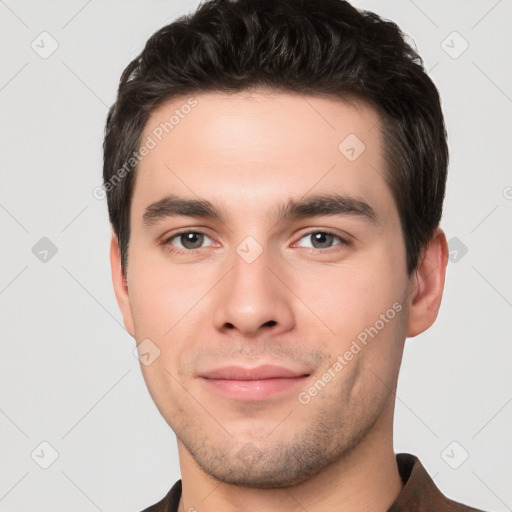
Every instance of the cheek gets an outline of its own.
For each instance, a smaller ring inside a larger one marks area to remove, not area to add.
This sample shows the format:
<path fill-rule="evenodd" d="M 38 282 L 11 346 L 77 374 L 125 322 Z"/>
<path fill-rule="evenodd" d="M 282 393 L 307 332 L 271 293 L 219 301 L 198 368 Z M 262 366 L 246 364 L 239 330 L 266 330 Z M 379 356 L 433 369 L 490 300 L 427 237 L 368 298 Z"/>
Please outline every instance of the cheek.
<path fill-rule="evenodd" d="M 130 302 L 134 319 L 136 337 L 153 337 L 162 340 L 172 337 L 174 326 L 178 325 L 182 319 L 194 314 L 195 306 L 208 292 L 212 285 L 207 273 L 191 266 L 185 266 L 181 268 L 173 268 L 161 258 L 144 260 L 134 257 L 128 283 L 130 294 Z"/>
<path fill-rule="evenodd" d="M 288 282 L 293 283 L 291 287 L 301 300 L 297 305 L 307 313 L 308 324 L 314 322 L 329 329 L 341 343 L 356 335 L 367 327 L 371 326 L 397 302 L 402 303 L 407 283 L 405 271 L 386 250 L 372 251 L 372 258 L 362 258 L 356 263 L 349 262 L 336 265 L 306 265 L 297 271 L 295 276 L 289 275 Z"/>

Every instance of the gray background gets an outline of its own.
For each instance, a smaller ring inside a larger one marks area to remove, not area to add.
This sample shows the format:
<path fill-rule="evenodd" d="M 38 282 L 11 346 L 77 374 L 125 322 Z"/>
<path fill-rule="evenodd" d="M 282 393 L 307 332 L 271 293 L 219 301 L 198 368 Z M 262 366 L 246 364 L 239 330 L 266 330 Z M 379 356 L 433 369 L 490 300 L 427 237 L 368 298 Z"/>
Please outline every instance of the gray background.
<path fill-rule="evenodd" d="M 146 389 L 133 350 L 136 344 L 124 329 L 112 289 L 108 256 L 109 228 L 105 201 L 93 198 L 92 190 L 101 183 L 102 133 L 108 106 L 113 102 L 120 74 L 154 31 L 195 6 L 197 1 L 56 1 L 0 0 L 0 106 L 1 110 L 0 267 L 1 346 L 0 369 L 0 511 L 137 511 L 160 499 L 179 477 L 175 436 L 159 414 Z M 444 493 L 453 498 L 496 512 L 512 508 L 512 389 L 510 384 L 512 283 L 512 234 L 511 114 L 512 110 L 511 36 L 512 0 L 445 1 L 367 1 L 354 2 L 356 6 L 374 11 L 394 21 L 413 38 L 442 97 L 451 151 L 448 188 L 442 225 L 450 242 L 451 256 L 442 308 L 435 326 L 407 343 L 397 397 L 395 449 L 417 454 Z M 58 249 L 53 256 L 51 247 L 45 237 Z"/>

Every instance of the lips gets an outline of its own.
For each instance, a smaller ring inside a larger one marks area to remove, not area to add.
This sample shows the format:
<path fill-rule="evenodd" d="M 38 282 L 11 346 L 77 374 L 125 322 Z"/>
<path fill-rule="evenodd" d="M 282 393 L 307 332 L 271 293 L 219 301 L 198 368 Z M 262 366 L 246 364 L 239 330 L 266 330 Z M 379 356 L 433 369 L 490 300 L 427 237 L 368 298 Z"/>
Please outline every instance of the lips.
<path fill-rule="evenodd" d="M 212 370 L 200 375 L 202 377 L 207 379 L 236 380 L 246 380 L 244 381 L 282 378 L 295 378 L 310 375 L 305 372 L 295 371 L 284 367 L 272 365 L 262 365 L 254 368 L 246 368 L 238 366 L 229 366 Z"/>
<path fill-rule="evenodd" d="M 208 371 L 200 375 L 201 380 L 209 391 L 232 400 L 251 402 L 266 400 L 274 396 L 289 392 L 299 385 L 303 385 L 310 374 L 305 372 L 293 370 L 289 368 L 272 365 L 263 365 L 253 368 L 246 368 L 238 366 L 228 366 Z"/>

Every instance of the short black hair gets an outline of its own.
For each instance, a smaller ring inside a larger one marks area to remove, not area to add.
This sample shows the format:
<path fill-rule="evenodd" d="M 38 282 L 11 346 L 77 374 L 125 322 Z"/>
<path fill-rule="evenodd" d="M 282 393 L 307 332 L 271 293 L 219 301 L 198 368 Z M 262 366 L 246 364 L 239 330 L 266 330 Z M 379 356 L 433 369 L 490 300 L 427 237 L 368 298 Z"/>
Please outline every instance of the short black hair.
<path fill-rule="evenodd" d="M 141 53 L 126 67 L 121 77 L 116 101 L 109 110 L 105 127 L 103 179 L 107 197 L 110 222 L 119 241 L 123 271 L 126 276 L 130 228 L 130 211 L 137 161 L 133 156 L 141 143 L 141 135 L 151 113 L 164 102 L 183 95 L 214 91 L 236 92 L 264 87 L 279 91 L 343 99 L 357 98 L 364 101 L 377 111 L 381 120 L 386 165 L 385 178 L 394 198 L 399 214 L 406 247 L 407 271 L 409 275 L 417 268 L 422 251 L 431 239 L 441 219 L 448 162 L 447 138 L 438 90 L 425 71 L 422 60 L 396 24 L 368 11 L 358 10 L 343 0 L 210 0 L 200 4 L 192 14 L 182 16 L 159 30 L 150 37 Z"/>

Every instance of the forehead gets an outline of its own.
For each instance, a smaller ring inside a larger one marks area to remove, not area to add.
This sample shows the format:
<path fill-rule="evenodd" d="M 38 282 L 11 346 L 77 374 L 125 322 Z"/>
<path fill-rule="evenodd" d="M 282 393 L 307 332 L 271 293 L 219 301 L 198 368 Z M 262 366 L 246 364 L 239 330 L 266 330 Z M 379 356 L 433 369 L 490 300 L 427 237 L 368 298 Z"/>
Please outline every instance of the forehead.
<path fill-rule="evenodd" d="M 153 201 L 166 192 L 191 197 L 215 197 L 246 208 L 259 208 L 276 197 L 304 195 L 310 190 L 347 192 L 384 204 L 392 198 L 384 180 L 384 165 L 381 141 L 381 122 L 378 114 L 371 106 L 359 100 L 344 100 L 268 90 L 253 92 L 226 93 L 212 92 L 177 97 L 163 104 L 151 114 L 142 133 L 141 143 L 152 147 L 139 163 L 134 194 L 134 203 Z"/>
<path fill-rule="evenodd" d="M 328 158 L 333 151 L 336 157 L 341 148 L 332 145 L 333 139 L 342 139 L 351 134 L 357 136 L 364 145 L 378 142 L 380 119 L 375 109 L 363 101 L 348 97 L 344 99 L 329 97 L 308 96 L 291 92 L 280 92 L 267 89 L 260 89 L 254 92 L 244 91 L 236 93 L 208 92 L 175 98 L 163 104 L 151 113 L 143 132 L 143 138 L 150 136 L 159 143 L 167 139 L 181 140 L 195 138 L 200 144 L 199 148 L 203 153 L 211 149 L 223 150 L 225 156 L 242 156 L 237 153 L 237 148 L 244 145 L 244 160 L 269 156 L 295 157 L 299 146 L 304 154 L 310 152 L 316 157 L 321 150 Z M 174 151 L 189 149 L 176 147 Z M 262 152 L 262 142 L 266 151 Z M 320 139 L 325 141 L 319 146 Z M 359 143 L 357 149 L 362 149 Z"/>

